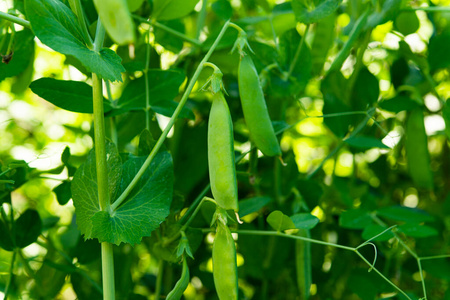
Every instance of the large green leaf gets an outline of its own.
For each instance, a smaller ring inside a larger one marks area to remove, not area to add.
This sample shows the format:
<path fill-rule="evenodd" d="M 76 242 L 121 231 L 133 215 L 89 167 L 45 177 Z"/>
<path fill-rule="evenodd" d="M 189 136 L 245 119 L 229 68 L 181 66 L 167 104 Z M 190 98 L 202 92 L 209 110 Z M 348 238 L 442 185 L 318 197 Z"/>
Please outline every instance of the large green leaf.
<path fill-rule="evenodd" d="M 32 60 L 34 56 L 34 37 L 33 33 L 29 30 L 25 29 L 16 33 L 14 39 L 14 46 L 13 50 L 14 52 L 12 57 L 8 64 L 4 63 L 0 63 L 0 82 L 6 78 L 16 76 L 20 74 L 25 71 Z M 0 48 L 0 53 L 5 54 L 7 50 L 7 48 L 9 41 L 4 43 L 2 48 Z M 0 36 L 0 39 L 6 38 L 4 36 Z"/>
<path fill-rule="evenodd" d="M 95 158 L 94 152 L 92 150 L 86 161 L 75 174 L 72 186 L 72 193 L 77 215 L 77 222 L 86 239 L 91 238 L 97 238 L 101 242 L 110 242 L 118 245 L 123 242 L 133 244 L 140 243 L 142 237 L 150 235 L 168 215 L 172 196 L 173 176 L 171 155 L 167 152 L 158 153 L 125 202 L 112 213 L 101 211 L 98 202 L 96 177 Z M 112 143 L 107 143 L 109 184 L 111 199 L 115 199 L 129 184 L 145 161 L 146 157 L 132 157 L 121 166 L 121 161 L 116 148 Z"/>
<path fill-rule="evenodd" d="M 319 223 L 319 219 L 315 216 L 309 213 L 299 213 L 290 217 L 292 221 L 297 229 L 301 229 L 308 230 L 313 228 Z"/>
<path fill-rule="evenodd" d="M 354 209 L 345 211 L 340 215 L 339 220 L 339 225 L 342 227 L 352 229 L 363 229 L 365 228 L 373 222 L 371 217 L 369 211 L 362 209 Z"/>
<path fill-rule="evenodd" d="M 412 223 L 419 223 L 428 221 L 432 221 L 435 219 L 426 212 L 422 210 L 407 207 L 397 206 L 390 206 L 377 210 L 377 215 L 387 218 L 392 220 L 401 221 Z"/>
<path fill-rule="evenodd" d="M 294 223 L 290 217 L 277 210 L 269 214 L 268 218 L 267 216 L 267 221 L 271 227 L 277 231 L 282 231 L 290 229 L 295 229 L 296 227 Z"/>
<path fill-rule="evenodd" d="M 87 84 L 88 83 L 83 82 L 64 80 L 59 80 L 51 78 L 41 78 L 34 81 L 29 85 L 31 90 L 40 97 L 61 108 L 69 111 L 81 113 L 93 113 L 93 100 L 92 96 L 93 94 L 92 87 Z M 104 100 L 104 111 L 107 112 L 112 109 L 110 103 Z"/>
<path fill-rule="evenodd" d="M 173 70 L 149 70 L 148 74 L 148 78 L 150 101 L 150 106 L 153 111 L 168 117 L 171 117 L 176 108 L 178 103 L 173 100 L 179 93 L 179 88 L 185 78 L 183 71 Z M 131 81 L 125 88 L 118 102 L 118 109 L 122 112 L 139 110 L 143 110 L 146 106 L 145 78 L 143 76 L 138 79 Z M 179 116 L 193 119 L 195 118 L 191 110 L 184 108 Z"/>
<path fill-rule="evenodd" d="M 28 209 L 15 221 L 15 233 L 16 247 L 23 248 L 31 244 L 36 241 L 39 235 L 41 234 L 42 222 L 38 213 L 36 210 Z"/>
<path fill-rule="evenodd" d="M 430 67 L 432 71 L 443 68 L 448 68 L 450 65 L 450 58 L 448 54 L 450 50 L 450 33 L 444 33 L 446 34 L 434 35 L 430 40 L 428 51 L 428 60 Z"/>
<path fill-rule="evenodd" d="M 153 0 L 153 8 L 152 17 L 158 20 L 168 20 L 180 18 L 185 16 L 194 10 L 195 7 L 199 0 Z"/>
<path fill-rule="evenodd" d="M 309 24 L 317 22 L 322 19 L 325 18 L 335 12 L 342 1 L 343 0 L 325 0 L 317 1 L 293 0 L 292 5 L 295 15 L 298 21 L 302 23 Z M 320 2 L 316 5 L 314 5 L 314 2 Z"/>
<path fill-rule="evenodd" d="M 26 14 L 31 24 L 32 29 L 41 42 L 45 44 L 54 50 L 66 55 L 71 55 L 78 59 L 89 71 L 94 72 L 103 78 L 112 81 L 122 81 L 121 72 L 125 71 L 121 63 L 121 59 L 112 50 L 105 48 L 98 52 L 90 49 L 84 44 L 80 28 L 77 21 L 76 17 L 68 7 L 60 1 L 56 0 L 25 0 L 25 6 Z"/>
<path fill-rule="evenodd" d="M 390 148 L 381 141 L 373 137 L 360 135 L 362 136 L 357 136 L 348 138 L 343 141 L 354 148 L 364 149 L 377 148 L 389 149 Z"/>
<path fill-rule="evenodd" d="M 93 148 L 89 154 L 86 160 L 76 172 L 72 182 L 72 197 L 76 211 L 78 227 L 86 239 L 95 238 L 92 234 L 93 229 L 91 217 L 100 210 L 98 198 L 97 177 L 95 153 Z M 107 142 L 106 147 L 106 151 L 108 156 L 107 161 L 108 179 L 109 193 L 110 199 L 114 198 L 120 184 L 120 180 L 122 171 L 121 166 L 121 160 L 118 152 L 116 148 L 111 142 Z"/>
<path fill-rule="evenodd" d="M 434 228 L 426 225 L 416 224 L 412 224 L 409 223 L 398 226 L 398 230 L 411 237 L 419 238 L 423 238 L 438 235 L 438 231 Z"/>

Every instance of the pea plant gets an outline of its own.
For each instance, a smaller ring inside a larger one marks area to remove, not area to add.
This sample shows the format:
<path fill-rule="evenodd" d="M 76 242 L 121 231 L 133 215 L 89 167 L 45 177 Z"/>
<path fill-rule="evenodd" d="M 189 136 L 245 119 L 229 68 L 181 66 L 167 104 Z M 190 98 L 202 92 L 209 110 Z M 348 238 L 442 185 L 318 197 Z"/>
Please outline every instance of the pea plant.
<path fill-rule="evenodd" d="M 285 1 L 263 0 L 241 1 L 213 0 L 9 0 L 0 10 L 0 86 L 4 100 L 0 100 L 0 204 L 0 294 L 3 299 L 404 299 L 450 299 L 449 190 L 450 84 L 449 0 L 299 0 Z M 36 158 L 20 157 L 24 146 L 42 153 L 59 142 L 58 163 L 51 168 L 35 167 Z M 66 133 L 54 139 L 44 126 L 49 122 Z M 30 121 L 20 116 L 22 106 L 39 112 Z"/>

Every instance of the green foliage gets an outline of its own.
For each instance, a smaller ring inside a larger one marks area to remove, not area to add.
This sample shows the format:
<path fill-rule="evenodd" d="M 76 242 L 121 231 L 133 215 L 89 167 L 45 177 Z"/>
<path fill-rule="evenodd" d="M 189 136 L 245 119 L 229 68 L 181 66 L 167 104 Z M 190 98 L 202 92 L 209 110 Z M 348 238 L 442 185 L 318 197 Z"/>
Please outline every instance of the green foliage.
<path fill-rule="evenodd" d="M 103 1 L 79 0 L 14 0 L 0 16 L 0 176 L 0 291 L 5 299 L 208 299 L 388 299 L 447 299 L 449 294 L 449 144 L 450 132 L 449 25 L 446 1 L 354 0 L 233 1 L 225 0 L 131 0 Z M 213 94 L 225 90 L 229 132 L 216 129 L 207 140 L 209 125 L 224 126 L 212 107 Z M 233 205 L 224 205 L 221 199 L 232 181 L 236 182 Z M 216 167 L 227 162 L 227 175 Z M 251 62 L 251 68 L 239 68 L 240 62 Z M 271 152 L 263 146 L 269 136 Z M 207 163 L 210 154 L 215 152 L 214 163 Z M 255 109 L 254 94 L 261 101 Z"/>

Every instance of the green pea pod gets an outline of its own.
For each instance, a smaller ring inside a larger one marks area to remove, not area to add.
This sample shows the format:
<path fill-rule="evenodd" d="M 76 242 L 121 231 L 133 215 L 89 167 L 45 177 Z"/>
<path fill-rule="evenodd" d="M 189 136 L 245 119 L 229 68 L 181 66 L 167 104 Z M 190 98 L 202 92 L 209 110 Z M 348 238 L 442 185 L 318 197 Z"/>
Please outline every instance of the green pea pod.
<path fill-rule="evenodd" d="M 251 58 L 246 54 L 241 60 L 239 65 L 238 78 L 239 92 L 244 116 L 250 135 L 251 140 L 255 143 L 256 147 L 266 156 L 281 156 L 281 150 L 272 125 L 268 112 L 262 88 L 259 79 L 257 71 Z"/>
<path fill-rule="evenodd" d="M 300 299 L 303 300 L 309 299 L 310 293 L 310 289 L 312 281 L 311 270 L 311 254 L 310 243 L 302 240 L 296 240 L 295 246 L 296 262 L 297 278 L 297 282 L 300 293 Z M 300 229 L 298 235 L 309 238 L 310 235 L 308 230 Z"/>
<path fill-rule="evenodd" d="M 120 45 L 129 44 L 134 43 L 135 38 L 134 25 L 126 0 L 94 0 L 95 6 L 100 17 L 100 19 L 106 30 L 106 31 L 115 42 Z"/>
<path fill-rule="evenodd" d="M 213 101 L 209 117 L 208 134 L 208 155 L 209 171 L 212 193 L 218 205 L 227 210 L 233 209 L 234 211 L 238 211 L 238 200 L 234 153 L 233 130 L 232 120 L 227 103 L 221 91 L 214 94 Z"/>
<path fill-rule="evenodd" d="M 433 176 L 430 164 L 430 158 L 428 148 L 427 137 L 424 124 L 424 117 L 422 109 L 418 108 L 411 111 L 406 123 L 405 134 L 406 132 L 405 145 L 409 172 L 415 184 L 420 188 L 433 189 Z"/>
<path fill-rule="evenodd" d="M 172 290 L 167 296 L 166 299 L 169 300 L 180 300 L 189 283 L 190 279 L 189 269 L 187 265 L 186 258 L 183 259 L 182 273 L 180 278 L 177 282 L 175 286 Z"/>
<path fill-rule="evenodd" d="M 217 226 L 216 233 L 213 245 L 212 255 L 213 265 L 213 276 L 217 294 L 220 300 L 238 300 L 238 284 L 237 267 L 235 243 L 228 227 L 221 222 L 217 222 Z"/>

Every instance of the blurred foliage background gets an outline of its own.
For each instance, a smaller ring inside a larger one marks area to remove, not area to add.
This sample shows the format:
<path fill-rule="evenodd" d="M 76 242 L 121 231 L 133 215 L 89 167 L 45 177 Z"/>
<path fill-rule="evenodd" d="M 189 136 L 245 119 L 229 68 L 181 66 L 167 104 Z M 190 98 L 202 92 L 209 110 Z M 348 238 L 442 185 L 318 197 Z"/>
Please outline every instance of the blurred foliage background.
<path fill-rule="evenodd" d="M 378 1 L 344 0 L 334 14 L 309 25 L 297 22 L 290 2 L 269 0 L 202 0 L 193 12 L 182 18 L 159 22 L 199 42 L 195 45 L 154 24 L 150 37 L 152 68 L 183 70 L 188 80 L 223 24 L 229 18 L 246 30 L 265 92 L 268 107 L 283 150 L 284 168 L 277 160 L 260 156 L 256 167 L 248 155 L 237 165 L 240 199 L 267 197 L 267 203 L 243 217 L 242 229 L 270 230 L 264 219 L 274 209 L 290 215 L 303 211 L 310 212 L 321 221 L 310 233 L 312 238 L 354 247 L 392 225 L 404 226 L 398 233 L 400 240 L 388 234 L 379 237 L 377 268 L 414 299 L 424 296 L 417 260 L 401 245 L 406 245 L 421 257 L 450 254 L 450 108 L 447 100 L 450 96 L 450 0 Z M 77 228 L 70 193 L 70 180 L 92 147 L 92 115 L 63 110 L 37 96 L 27 86 L 41 77 L 91 82 L 90 74 L 75 60 L 55 52 L 44 45 L 28 31 L 16 24 L 13 60 L 8 64 L 0 64 L 0 195 L 3 222 L 8 223 L 12 203 L 15 219 L 30 209 L 38 211 L 40 221 L 30 217 L 40 227 L 38 240 L 15 252 L 0 249 L 0 291 L 4 291 L 12 273 L 10 299 L 100 299 L 100 247 L 96 240 L 84 241 Z M 178 120 L 166 144 L 174 159 L 175 192 L 169 219 L 178 218 L 208 184 L 206 142 L 207 121 L 210 104 L 209 95 L 200 89 L 210 74 L 204 71 L 187 105 L 196 117 Z M 240 284 L 243 299 L 300 299 L 296 279 L 294 242 L 277 237 L 239 235 L 237 243 Z M 312 244 L 311 249 L 312 282 L 310 299 L 403 299 L 383 279 L 373 272 L 354 254 L 327 246 Z M 179 276 L 180 265 L 164 261 L 152 237 L 133 247 L 126 245 L 115 247 L 117 299 L 149 299 L 155 292 L 158 271 L 164 265 L 163 294 L 167 294 Z M 235 130 L 236 152 L 243 153 L 251 148 L 240 105 L 237 80 L 238 55 L 229 53 L 237 34 L 229 29 L 222 43 L 211 59 L 222 71 Z M 197 241 L 201 244 L 190 263 L 192 280 L 185 294 L 185 299 L 215 299 L 211 267 L 211 233 Z M 125 68 L 124 83 L 112 83 L 112 98 L 118 100 L 126 84 L 142 76 L 149 25 L 136 20 L 139 35 L 135 48 L 136 57 L 131 59 L 127 48 L 108 43 L 122 57 Z M 428 299 L 450 299 L 450 258 L 422 260 Z M 140 132 L 146 127 L 143 111 L 130 111 L 115 117 L 119 151 L 137 152 Z M 351 38 L 358 21 L 365 13 L 369 17 L 352 43 L 342 65 L 335 67 L 333 63 Z M 11 36 L 10 22 L 0 19 L 0 52 L 5 55 Z M 4 0 L 0 4 L 0 11 L 14 13 L 24 18 L 23 1 Z M 168 118 L 155 113 L 151 125 L 152 136 L 157 139 Z M 145 19 L 151 15 L 151 2 L 144 1 L 133 14 Z M 97 17 L 91 0 L 81 0 L 88 18 L 94 24 Z M 207 211 L 194 220 L 192 227 L 207 228 Z M 370 261 L 373 256 L 373 250 L 369 247 L 360 250 Z M 203 15 L 204 27 L 198 25 Z"/>

